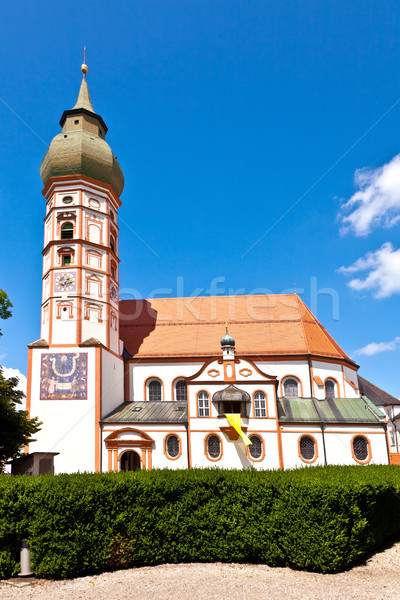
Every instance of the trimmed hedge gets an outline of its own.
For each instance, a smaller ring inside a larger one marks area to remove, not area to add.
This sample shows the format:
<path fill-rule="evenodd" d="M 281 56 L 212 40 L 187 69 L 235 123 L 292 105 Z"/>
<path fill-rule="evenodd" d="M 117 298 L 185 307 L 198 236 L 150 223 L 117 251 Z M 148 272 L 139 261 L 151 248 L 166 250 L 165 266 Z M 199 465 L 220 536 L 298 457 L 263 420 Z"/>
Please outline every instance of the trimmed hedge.
<path fill-rule="evenodd" d="M 263 563 L 321 572 L 336 572 L 346 569 L 400 534 L 400 468 L 395 466 L 356 466 L 352 467 L 316 467 L 291 471 L 226 471 L 217 469 L 182 471 L 161 470 L 148 472 L 62 475 L 31 478 L 0 475 L 0 577 L 9 577 L 19 571 L 19 536 L 26 537 L 30 542 L 33 571 L 37 576 L 47 578 L 67 578 L 106 570 L 163 563 L 212 561 Z"/>

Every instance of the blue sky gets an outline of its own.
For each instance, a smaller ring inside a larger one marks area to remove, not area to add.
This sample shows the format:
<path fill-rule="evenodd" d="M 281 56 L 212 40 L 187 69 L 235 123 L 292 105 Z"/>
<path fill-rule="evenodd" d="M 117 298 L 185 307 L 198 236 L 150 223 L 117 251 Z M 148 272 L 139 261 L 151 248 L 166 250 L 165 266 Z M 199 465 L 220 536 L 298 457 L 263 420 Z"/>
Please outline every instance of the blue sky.
<path fill-rule="evenodd" d="M 400 170 L 394 157 L 400 152 L 400 40 L 400 8 L 397 2 L 337 1 L 168 0 L 69 2 L 62 4 L 39 0 L 2 5 L 0 32 L 0 93 L 1 169 L 0 192 L 3 250 L 0 283 L 15 304 L 13 318 L 1 324 L 0 354 L 2 364 L 26 374 L 27 344 L 40 336 L 41 262 L 44 207 L 39 167 L 49 142 L 58 132 L 61 113 L 74 105 L 80 84 L 83 45 L 87 45 L 88 81 L 94 107 L 110 128 L 107 138 L 124 170 L 126 185 L 122 196 L 120 246 L 122 290 L 136 289 L 144 298 L 161 287 L 175 294 L 191 295 L 199 287 L 206 294 L 216 277 L 223 278 L 218 292 L 266 290 L 276 293 L 296 288 L 337 342 L 361 365 L 361 374 L 398 397 L 400 260 L 399 248 Z M 311 290 L 329 288 L 338 300 L 340 310 L 333 312 L 331 295 L 317 295 Z M 344 222 L 341 206 L 351 199 Z"/>

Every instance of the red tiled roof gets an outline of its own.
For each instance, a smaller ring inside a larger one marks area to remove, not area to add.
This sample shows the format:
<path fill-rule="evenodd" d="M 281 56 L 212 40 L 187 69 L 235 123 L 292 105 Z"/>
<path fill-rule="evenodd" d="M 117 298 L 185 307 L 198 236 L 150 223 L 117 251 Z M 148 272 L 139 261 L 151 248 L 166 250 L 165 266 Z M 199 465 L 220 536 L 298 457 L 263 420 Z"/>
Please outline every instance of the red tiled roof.
<path fill-rule="evenodd" d="M 220 353 L 220 340 L 225 331 L 224 326 L 225 322 L 229 322 L 229 332 L 235 340 L 237 354 L 251 356 L 286 355 L 308 354 L 332 358 L 350 359 L 327 332 L 297 295 L 211 296 L 182 298 L 161 298 L 145 300 L 120 300 L 120 335 L 129 354 L 133 357 L 191 357 L 214 356 Z"/>

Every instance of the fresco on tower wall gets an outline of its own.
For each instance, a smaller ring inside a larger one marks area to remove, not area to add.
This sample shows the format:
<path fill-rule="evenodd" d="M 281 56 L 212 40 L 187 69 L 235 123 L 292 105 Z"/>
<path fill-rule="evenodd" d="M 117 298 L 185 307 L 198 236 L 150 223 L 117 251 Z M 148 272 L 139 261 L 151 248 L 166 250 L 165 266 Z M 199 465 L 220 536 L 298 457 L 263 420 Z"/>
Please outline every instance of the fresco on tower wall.
<path fill-rule="evenodd" d="M 48 353 L 41 356 L 41 378 L 40 399 L 43 400 L 83 400 L 87 398 L 87 373 L 88 353 Z"/>

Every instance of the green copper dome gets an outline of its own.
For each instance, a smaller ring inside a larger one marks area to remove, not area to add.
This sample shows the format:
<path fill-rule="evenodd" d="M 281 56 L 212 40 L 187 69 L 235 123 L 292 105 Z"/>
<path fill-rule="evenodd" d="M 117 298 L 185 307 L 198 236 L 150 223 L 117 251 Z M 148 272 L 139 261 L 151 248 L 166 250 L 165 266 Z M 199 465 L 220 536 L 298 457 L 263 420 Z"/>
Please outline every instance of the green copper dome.
<path fill-rule="evenodd" d="M 102 118 L 94 112 L 87 84 L 86 77 L 84 73 L 77 102 L 73 109 L 64 112 L 60 121 L 62 132 L 53 139 L 42 162 L 40 173 L 44 186 L 51 177 L 70 175 L 84 175 L 96 180 L 110 185 L 119 197 L 124 189 L 124 178 L 122 170 L 108 143 L 104 139 L 107 132 L 107 128 Z"/>
<path fill-rule="evenodd" d="M 226 327 L 226 333 L 221 340 L 221 347 L 234 347 L 235 345 L 235 341 L 230 335 L 228 332 L 228 330 Z"/>

